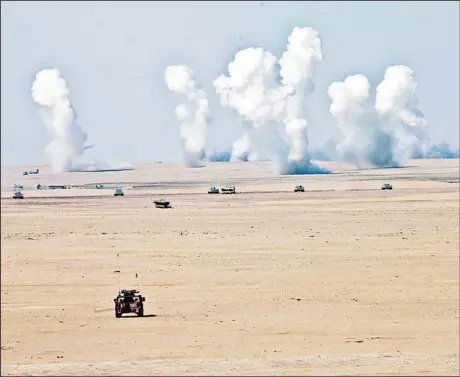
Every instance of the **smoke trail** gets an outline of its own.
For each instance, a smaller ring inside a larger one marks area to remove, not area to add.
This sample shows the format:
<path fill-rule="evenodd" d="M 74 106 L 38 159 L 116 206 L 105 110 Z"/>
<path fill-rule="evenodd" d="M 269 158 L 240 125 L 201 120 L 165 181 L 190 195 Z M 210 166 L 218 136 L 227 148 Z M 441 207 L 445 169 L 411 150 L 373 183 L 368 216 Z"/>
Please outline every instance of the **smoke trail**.
<path fill-rule="evenodd" d="M 201 161 L 205 158 L 205 145 L 206 129 L 209 113 L 209 108 L 206 94 L 203 90 L 199 88 L 194 78 L 193 72 L 189 67 L 182 65 L 175 65 L 166 67 L 165 74 L 165 81 L 170 91 L 187 96 L 189 103 L 178 105 L 175 110 L 176 116 L 181 124 L 180 130 L 183 142 L 184 159 L 187 166 L 192 167 L 196 167 L 201 165 Z"/>
<path fill-rule="evenodd" d="M 337 149 L 338 155 L 342 159 L 360 166 L 364 163 L 376 166 L 383 166 L 392 167 L 401 166 L 413 153 L 417 148 L 425 149 L 424 144 L 427 139 L 425 131 L 426 121 L 418 108 L 418 100 L 416 94 L 416 86 L 412 70 L 404 66 L 395 66 L 387 68 L 383 81 L 377 86 L 375 104 L 373 109 L 369 108 L 369 83 L 366 77 L 362 75 L 349 76 L 342 82 L 334 82 L 329 86 L 328 94 L 331 99 L 330 112 L 336 119 L 343 138 Z"/>
<path fill-rule="evenodd" d="M 41 106 L 40 112 L 50 134 L 52 138 L 51 143 L 46 147 L 45 153 L 50 157 L 54 172 L 63 172 L 71 170 L 74 158 L 82 155 L 85 150 L 92 147 L 85 145 L 87 139 L 87 135 L 78 124 L 75 123 L 75 115 L 68 97 L 69 91 L 65 79 L 61 77 L 58 69 L 46 69 L 36 73 L 36 78 L 31 88 L 34 101 Z"/>

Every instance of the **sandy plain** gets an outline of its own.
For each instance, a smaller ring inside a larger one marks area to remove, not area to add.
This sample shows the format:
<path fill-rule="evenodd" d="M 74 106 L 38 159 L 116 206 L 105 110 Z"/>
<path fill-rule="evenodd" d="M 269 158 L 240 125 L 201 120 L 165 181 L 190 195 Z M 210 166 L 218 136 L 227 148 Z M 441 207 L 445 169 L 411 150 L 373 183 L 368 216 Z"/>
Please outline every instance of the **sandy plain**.
<path fill-rule="evenodd" d="M 413 160 L 403 169 L 360 169 L 332 162 L 320 163 L 335 171 L 330 175 L 282 177 L 273 175 L 271 162 L 214 164 L 194 170 L 165 164 L 142 165 L 126 172 L 52 174 L 43 166 L 38 176 L 21 176 L 24 167 L 2 168 L 1 235 L 1 375 L 291 375 L 459 375 L 459 159 L 453 160 Z M 137 287 L 146 297 L 144 318 L 114 318 L 113 300 L 119 288 Z M 235 184 L 237 195 L 206 195 L 209 185 Z M 81 185 L 69 190 L 34 190 L 36 183 Z M 24 184 L 25 200 L 12 200 L 12 183 Z M 173 209 L 155 209 L 152 201 L 161 197 L 171 200 Z M 125 187 L 125 197 L 113 197 L 113 187 Z M 383 182 L 392 182 L 393 191 L 381 191 Z M 305 193 L 293 193 L 295 184 L 304 184 Z M 94 190 L 94 183 L 104 183 L 108 190 Z"/>

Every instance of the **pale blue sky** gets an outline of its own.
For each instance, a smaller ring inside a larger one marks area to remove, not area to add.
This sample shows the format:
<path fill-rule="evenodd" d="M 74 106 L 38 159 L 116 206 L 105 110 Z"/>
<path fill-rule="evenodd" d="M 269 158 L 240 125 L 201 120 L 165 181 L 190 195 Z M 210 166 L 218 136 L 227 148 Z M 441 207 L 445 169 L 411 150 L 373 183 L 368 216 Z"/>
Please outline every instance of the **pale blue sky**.
<path fill-rule="evenodd" d="M 2 165 L 47 163 L 44 149 L 49 140 L 30 91 L 36 72 L 45 68 L 58 68 L 70 87 L 72 103 L 78 114 L 78 122 L 89 135 L 88 143 L 96 145 L 81 161 L 104 160 L 110 162 L 152 162 L 158 160 L 179 162 L 179 127 L 173 112 L 178 100 L 164 85 L 164 68 L 172 64 L 187 64 L 194 70 L 197 80 L 208 93 L 213 124 L 208 129 L 208 149 L 228 147 L 240 133 L 240 125 L 234 112 L 221 107 L 211 82 L 222 73 L 227 73 L 228 64 L 238 50 L 251 46 L 264 48 L 278 56 L 284 51 L 288 37 L 294 26 L 310 26 L 319 31 L 323 44 L 323 60 L 317 68 L 315 80 L 316 90 L 309 101 L 309 134 L 312 147 L 317 147 L 339 133 L 329 112 L 328 84 L 360 72 L 369 78 L 373 93 L 388 65 L 405 64 L 414 69 L 419 86 L 420 105 L 429 123 L 429 133 L 435 143 L 445 140 L 457 148 L 459 140 L 459 2 L 263 2 L 217 2 L 1 2 L 1 151 Z"/>

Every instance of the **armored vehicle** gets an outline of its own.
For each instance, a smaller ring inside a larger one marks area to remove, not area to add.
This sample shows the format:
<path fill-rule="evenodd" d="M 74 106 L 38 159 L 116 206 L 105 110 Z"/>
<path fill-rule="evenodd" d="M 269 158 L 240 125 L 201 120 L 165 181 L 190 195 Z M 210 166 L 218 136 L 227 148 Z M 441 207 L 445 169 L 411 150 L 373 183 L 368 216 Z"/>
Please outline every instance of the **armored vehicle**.
<path fill-rule="evenodd" d="M 138 290 L 132 289 L 129 290 L 123 289 L 119 291 L 119 292 L 116 298 L 114 298 L 115 308 L 115 314 L 116 318 L 120 318 L 124 313 L 133 313 L 140 317 L 144 314 L 143 302 L 145 302 L 145 298 L 140 294 Z"/>
<path fill-rule="evenodd" d="M 20 191 L 16 191 L 13 195 L 13 199 L 23 199 L 24 197 L 24 196 Z"/>
<path fill-rule="evenodd" d="M 233 186 L 227 186 L 221 189 L 222 194 L 235 194 L 236 192 L 235 187 Z"/>
<path fill-rule="evenodd" d="M 124 196 L 124 193 L 122 189 L 116 189 L 115 194 L 114 192 L 114 196 Z"/>
<path fill-rule="evenodd" d="M 304 192 L 305 190 L 303 186 L 301 185 L 299 185 L 295 187 L 294 192 Z"/>
<path fill-rule="evenodd" d="M 163 199 L 159 199 L 161 200 L 154 201 L 155 207 L 158 208 L 171 208 L 170 202 Z"/>
<path fill-rule="evenodd" d="M 387 183 L 386 183 L 382 185 L 382 190 L 392 190 L 392 188 L 393 188 L 391 184 Z"/>
<path fill-rule="evenodd" d="M 220 190 L 219 192 L 219 189 L 214 186 L 210 186 L 212 187 L 208 190 L 208 194 L 219 194 Z"/>

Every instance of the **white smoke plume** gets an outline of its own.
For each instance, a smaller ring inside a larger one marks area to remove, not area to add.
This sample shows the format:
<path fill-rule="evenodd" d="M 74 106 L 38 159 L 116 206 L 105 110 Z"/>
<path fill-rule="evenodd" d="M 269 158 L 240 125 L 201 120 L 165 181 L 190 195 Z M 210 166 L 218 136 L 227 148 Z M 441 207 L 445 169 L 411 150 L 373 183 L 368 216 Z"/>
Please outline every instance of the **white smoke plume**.
<path fill-rule="evenodd" d="M 419 108 L 419 102 L 417 94 L 417 84 L 413 76 L 413 70 L 405 66 L 399 65 L 389 67 L 385 72 L 383 81 L 378 86 L 376 90 L 375 110 L 381 118 L 381 122 L 388 124 L 393 134 L 394 142 L 393 153 L 397 163 L 402 164 L 405 160 L 409 159 L 416 149 L 421 149 L 423 152 L 428 147 L 428 137 L 426 131 L 427 122 L 423 114 Z"/>
<path fill-rule="evenodd" d="M 228 64 L 229 77 L 221 74 L 213 83 L 220 98 L 221 105 L 235 110 L 245 123 L 245 128 L 242 138 L 234 143 L 232 154 L 235 159 L 247 160 L 253 149 L 253 142 L 252 138 L 253 130 L 278 117 L 281 113 L 283 104 L 280 100 L 276 80 L 276 74 L 274 69 L 276 62 L 275 56 L 261 48 L 247 48 L 236 53 L 234 60 Z"/>
<path fill-rule="evenodd" d="M 369 107 L 369 83 L 367 78 L 362 75 L 349 76 L 342 82 L 334 82 L 329 86 L 328 93 L 331 99 L 330 112 L 336 119 L 343 138 L 337 149 L 340 158 L 358 165 L 364 164 L 393 167 L 400 166 L 413 155 L 414 151 L 422 148 L 427 140 L 425 128 L 427 122 L 418 107 L 418 99 L 416 93 L 417 86 L 411 69 L 404 66 L 392 66 L 386 70 L 383 81 L 377 86 L 374 108 Z"/>
<path fill-rule="evenodd" d="M 188 99 L 188 103 L 178 105 L 175 110 L 176 116 L 181 124 L 180 132 L 182 137 L 183 145 L 184 160 L 187 166 L 192 167 L 201 166 L 203 158 L 205 157 L 205 146 L 206 130 L 209 114 L 209 107 L 206 94 L 203 90 L 199 88 L 194 78 L 194 73 L 188 66 L 180 65 L 173 65 L 167 67 L 165 71 L 165 81 L 170 91 L 179 94 L 185 95 Z"/>
<path fill-rule="evenodd" d="M 50 157 L 53 168 L 55 172 L 66 172 L 72 169 L 73 160 L 77 157 L 83 154 L 84 150 L 93 147 L 85 145 L 87 140 L 87 135 L 75 121 L 75 115 L 68 97 L 69 91 L 65 79 L 61 77 L 58 69 L 45 69 L 36 73 L 36 78 L 32 86 L 32 95 L 35 102 L 43 107 L 41 109 L 41 114 L 45 124 L 52 138 L 51 143 L 46 147 L 45 152 Z"/>
<path fill-rule="evenodd" d="M 314 88 L 312 79 L 315 63 L 322 59 L 321 48 L 321 41 L 316 31 L 310 28 L 301 28 L 295 27 L 288 41 L 287 50 L 278 61 L 274 55 L 261 48 L 249 48 L 239 51 L 228 67 L 229 76 L 222 75 L 213 82 L 216 90 L 220 97 L 221 106 L 233 108 L 245 122 L 250 125 L 244 132 L 243 137 L 234 143 L 233 152 L 233 157 L 240 159 L 252 159 L 248 156 L 262 156 L 261 151 L 257 150 L 254 135 L 260 136 L 260 130 L 271 133 L 278 133 L 272 124 L 284 125 L 284 135 L 276 140 L 278 145 L 269 146 L 279 164 L 278 168 L 282 174 L 292 174 L 319 173 L 320 169 L 311 164 L 308 154 L 308 140 L 304 110 L 305 103 L 307 96 Z M 278 72 L 281 79 L 281 84 L 278 80 Z"/>
<path fill-rule="evenodd" d="M 295 27 L 288 39 L 288 44 L 287 49 L 283 54 L 279 61 L 280 69 L 280 74 L 283 86 L 282 91 L 285 96 L 285 112 L 283 121 L 284 123 L 289 146 L 289 152 L 287 163 L 281 168 L 282 172 L 289 174 L 302 174 L 303 169 L 307 173 L 319 173 L 318 168 L 311 164 L 308 152 L 308 147 L 309 143 L 307 131 L 307 122 L 304 108 L 308 96 L 314 89 L 314 85 L 312 80 L 315 69 L 315 65 L 322 60 L 321 41 L 317 32 L 311 28 L 303 28 Z"/>

